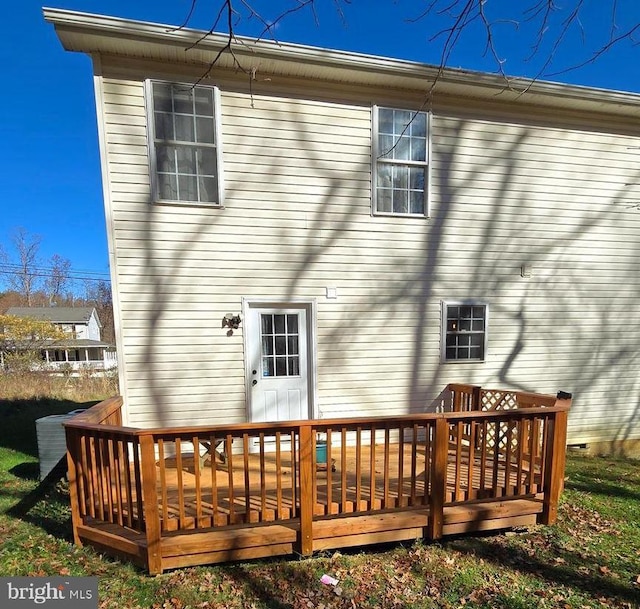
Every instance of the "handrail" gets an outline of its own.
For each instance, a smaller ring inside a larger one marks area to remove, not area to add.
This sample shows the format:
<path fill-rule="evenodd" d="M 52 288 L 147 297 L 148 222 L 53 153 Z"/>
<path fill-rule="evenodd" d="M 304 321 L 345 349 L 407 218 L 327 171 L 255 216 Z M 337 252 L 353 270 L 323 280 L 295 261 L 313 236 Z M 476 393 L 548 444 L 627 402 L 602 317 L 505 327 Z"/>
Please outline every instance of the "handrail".
<path fill-rule="evenodd" d="M 62 427 L 87 431 L 94 431 L 100 433 L 116 433 L 133 437 L 138 437 L 142 435 L 147 435 L 150 430 L 103 423 L 86 423 L 77 421 L 75 417 L 73 417 L 62 422 Z"/>
<path fill-rule="evenodd" d="M 531 415 L 564 412 L 570 411 L 570 404 L 550 407 L 537 407 L 517 409 L 481 411 L 474 411 L 447 413 L 440 414 L 440 417 L 450 421 L 463 420 L 487 420 L 498 419 L 506 417 L 527 417 Z"/>
<path fill-rule="evenodd" d="M 262 422 L 219 425 L 184 426 L 140 428 L 92 423 L 86 423 L 78 419 L 81 415 L 77 415 L 63 422 L 65 427 L 101 432 L 106 432 L 107 427 L 109 432 L 138 437 L 149 435 L 153 436 L 188 435 L 203 435 L 220 433 L 238 435 L 245 433 L 257 432 L 272 433 L 286 431 L 303 426 L 323 427 L 344 425 L 353 427 L 374 424 L 389 421 L 389 417 L 351 417 L 327 419 L 313 419 L 295 420 L 284 422 Z M 506 416 L 520 416 L 553 412 L 570 411 L 570 403 L 544 407 L 535 407 L 519 409 L 436 413 L 429 413 L 394 416 L 392 422 L 397 423 L 416 421 L 423 422 L 441 419 L 452 420 L 482 418 L 491 419 Z"/>
<path fill-rule="evenodd" d="M 122 422 L 121 411 L 123 404 L 123 398 L 120 396 L 114 396 L 95 405 L 79 413 L 68 420 L 72 426 L 76 426 L 80 424 L 103 424 L 108 421 L 112 424 L 120 425 Z"/>

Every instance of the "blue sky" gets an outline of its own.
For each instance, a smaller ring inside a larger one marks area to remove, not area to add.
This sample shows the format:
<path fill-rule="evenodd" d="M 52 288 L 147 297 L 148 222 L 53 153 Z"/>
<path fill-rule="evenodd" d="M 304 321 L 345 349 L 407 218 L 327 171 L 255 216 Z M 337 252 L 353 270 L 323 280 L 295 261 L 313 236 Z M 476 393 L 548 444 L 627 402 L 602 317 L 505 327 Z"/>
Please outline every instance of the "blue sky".
<path fill-rule="evenodd" d="M 63 51 L 52 27 L 42 19 L 42 3 L 32 0 L 21 0 L 12 4 L 12 16 L 0 39 L 0 49 L 4 78 L 4 95 L 0 96 L 0 154 L 4 191 L 0 224 L 0 244 L 11 251 L 10 235 L 17 226 L 42 237 L 40 252 L 44 263 L 54 252 L 71 260 L 73 272 L 97 278 L 108 278 L 108 259 L 91 69 L 87 56 Z M 339 16 L 333 0 L 316 0 L 318 25 L 309 12 L 298 14 L 279 23 L 276 30 L 279 40 L 439 64 L 443 39 L 430 39 L 445 23 L 434 18 L 411 22 L 430 2 L 426 0 L 351 0 L 350 4 L 341 4 L 345 15 Z M 627 40 L 585 68 L 552 76 L 548 80 L 640 93 L 640 47 Z M 514 0 L 487 0 L 487 8 L 503 18 L 495 31 L 505 72 L 514 76 L 537 76 L 542 54 L 526 62 L 534 32 L 521 16 L 509 14 Z M 578 26 L 571 28 L 546 74 L 580 63 L 603 45 L 610 33 L 610 2 L 587 0 Z M 192 0 L 63 0 L 48 6 L 171 24 L 183 22 Z M 450 58 L 449 65 L 473 70 L 496 71 L 495 61 L 485 53 L 480 27 L 472 27 Z M 640 2 L 628 1 L 616 18 L 617 33 L 640 21 Z M 212 5 L 219 6 L 219 0 L 200 0 L 191 27 L 209 28 Z M 277 14 L 280 6 L 290 5 L 293 0 L 256 0 L 253 4 L 268 19 Z M 236 26 L 237 34 L 258 35 L 262 28 L 256 19 L 242 19 Z M 544 43 L 548 49 L 560 24 L 552 25 Z"/>

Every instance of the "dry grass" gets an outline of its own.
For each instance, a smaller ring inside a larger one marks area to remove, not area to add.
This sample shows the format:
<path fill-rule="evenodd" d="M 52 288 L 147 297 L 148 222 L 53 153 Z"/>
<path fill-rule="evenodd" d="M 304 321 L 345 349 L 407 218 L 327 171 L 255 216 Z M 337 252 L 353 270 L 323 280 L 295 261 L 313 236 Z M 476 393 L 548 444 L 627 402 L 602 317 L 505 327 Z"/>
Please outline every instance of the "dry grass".
<path fill-rule="evenodd" d="M 86 373 L 81 373 L 75 377 L 68 374 L 53 375 L 48 373 L 38 372 L 0 373 L 0 400 L 12 401 L 17 400 L 50 400 L 84 402 L 100 400 L 119 393 L 117 372 L 110 371 L 101 376 L 96 376 Z"/>

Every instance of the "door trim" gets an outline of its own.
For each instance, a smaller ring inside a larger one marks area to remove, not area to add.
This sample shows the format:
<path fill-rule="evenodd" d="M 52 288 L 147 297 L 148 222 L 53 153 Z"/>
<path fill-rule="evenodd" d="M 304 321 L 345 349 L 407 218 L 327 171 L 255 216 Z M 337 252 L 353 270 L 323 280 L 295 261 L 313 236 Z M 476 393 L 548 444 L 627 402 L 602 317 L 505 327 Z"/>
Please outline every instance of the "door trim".
<path fill-rule="evenodd" d="M 309 418 L 318 418 L 317 389 L 317 345 L 316 338 L 317 316 L 317 299 L 313 298 L 307 299 L 297 299 L 279 300 L 271 298 L 242 298 L 242 319 L 246 322 L 251 309 L 262 308 L 302 309 L 306 310 L 307 325 L 306 329 L 307 335 L 307 376 L 308 414 Z M 246 323 L 243 326 L 243 338 L 245 381 L 245 418 L 248 423 L 251 419 L 251 401 L 252 397 L 251 384 L 252 377 L 251 372 L 249 338 Z"/>

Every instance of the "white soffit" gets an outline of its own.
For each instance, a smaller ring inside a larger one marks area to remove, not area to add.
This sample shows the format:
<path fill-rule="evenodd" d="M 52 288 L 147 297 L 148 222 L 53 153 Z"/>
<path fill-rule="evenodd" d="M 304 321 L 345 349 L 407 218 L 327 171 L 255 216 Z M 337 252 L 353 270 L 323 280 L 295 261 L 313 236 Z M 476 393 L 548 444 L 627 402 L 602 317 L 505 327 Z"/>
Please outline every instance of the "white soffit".
<path fill-rule="evenodd" d="M 204 65 L 208 65 L 228 42 L 227 35 L 217 33 L 206 35 L 204 31 L 93 14 L 50 8 L 43 8 L 45 20 L 53 24 L 65 49 L 90 54 L 96 53 L 132 58 Z M 255 68 L 258 74 L 347 83 L 358 85 L 426 91 L 438 74 L 438 67 L 420 63 L 308 46 L 235 36 L 232 48 L 245 69 Z M 640 95 L 616 91 L 541 81 L 531 83 L 524 79 L 510 79 L 511 89 L 505 88 L 505 80 L 498 75 L 447 68 L 439 77 L 436 90 L 440 94 L 498 102 L 540 106 L 636 118 L 640 117 Z M 231 53 L 223 52 L 216 65 L 221 68 L 236 68 Z M 197 42 L 196 48 L 188 48 Z"/>

